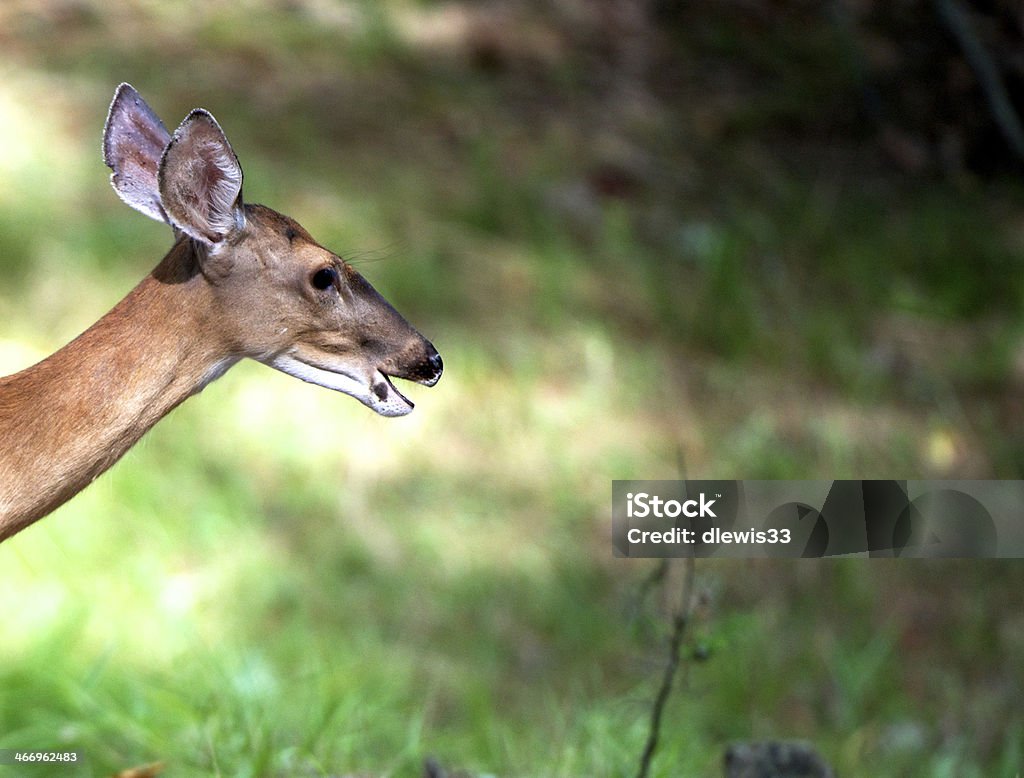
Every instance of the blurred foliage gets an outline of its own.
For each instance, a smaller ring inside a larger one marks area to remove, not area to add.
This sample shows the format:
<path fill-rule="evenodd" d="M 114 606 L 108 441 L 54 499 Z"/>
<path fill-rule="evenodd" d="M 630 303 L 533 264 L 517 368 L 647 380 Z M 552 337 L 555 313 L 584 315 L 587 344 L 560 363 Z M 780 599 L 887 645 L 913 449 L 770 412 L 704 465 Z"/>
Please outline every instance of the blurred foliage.
<path fill-rule="evenodd" d="M 61 775 L 95 775 L 162 760 L 169 775 L 416 775 L 427 754 L 479 774 L 588 776 L 631 774 L 643 743 L 665 637 L 655 610 L 634 600 L 649 565 L 610 559 L 608 521 L 611 478 L 1022 477 L 1022 191 L 1012 163 L 975 165 L 972 150 L 993 128 L 953 39 L 940 31 L 924 52 L 905 37 L 915 17 L 938 29 L 928 4 L 749 2 L 432 2 L 7 0 L 0 8 L 0 370 L 20 369 L 85 329 L 148 271 L 170 244 L 165 229 L 125 209 L 106 185 L 98 144 L 107 103 L 118 81 L 131 81 L 172 127 L 194 105 L 210 108 L 229 135 L 246 171 L 246 196 L 297 217 L 320 241 L 346 256 L 441 349 L 447 374 L 434 390 L 412 390 L 418 411 L 402 421 L 376 418 L 354 402 L 244 364 L 175 412 L 105 477 L 57 513 L 0 547 L 0 748 L 81 748 L 89 762 Z M 807 737 L 846 775 L 1015 776 L 1022 758 L 1023 570 L 1011 563 L 702 563 L 696 639 L 711 653 L 670 701 L 656 775 L 717 775 L 723 746 L 734 738 Z M 895 79 L 942 61 L 958 79 Z M 926 107 L 982 106 L 960 124 Z M 1005 4 L 991 4 L 1001 22 L 991 50 L 1005 52 Z"/>

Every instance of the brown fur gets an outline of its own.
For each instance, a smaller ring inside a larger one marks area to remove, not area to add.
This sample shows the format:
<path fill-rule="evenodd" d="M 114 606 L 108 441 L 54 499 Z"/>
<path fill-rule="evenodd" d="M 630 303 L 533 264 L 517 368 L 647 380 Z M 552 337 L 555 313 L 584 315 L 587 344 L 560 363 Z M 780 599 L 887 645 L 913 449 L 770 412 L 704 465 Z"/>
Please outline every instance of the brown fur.
<path fill-rule="evenodd" d="M 320 246 L 295 221 L 262 206 L 245 206 L 246 227 L 215 254 L 197 242 L 182 236 L 160 265 L 113 309 L 79 337 L 37 365 L 0 380 L 0 541 L 14 534 L 67 501 L 118 460 L 156 422 L 244 356 L 266 361 L 279 353 L 302 349 L 331 367 L 362 376 L 378 371 L 431 384 L 441 373 L 435 350 L 363 278 L 335 255 Z M 336 300 L 310 287 L 309 276 L 324 265 L 338 267 L 340 283 Z"/>
<path fill-rule="evenodd" d="M 115 92 L 104 131 L 104 160 L 113 171 L 112 186 L 126 204 L 172 227 L 178 240 L 159 266 L 110 312 L 71 343 L 33 367 L 0 380 L 0 542 L 61 505 L 111 466 L 168 412 L 246 356 L 308 381 L 349 394 L 384 416 L 410 413 L 413 405 L 392 386 L 390 376 L 433 385 L 443 369 L 437 351 L 342 259 L 321 246 L 295 221 L 263 206 L 243 204 L 241 166 L 216 120 L 205 110 L 193 109 L 172 136 L 131 85 L 121 84 Z"/>

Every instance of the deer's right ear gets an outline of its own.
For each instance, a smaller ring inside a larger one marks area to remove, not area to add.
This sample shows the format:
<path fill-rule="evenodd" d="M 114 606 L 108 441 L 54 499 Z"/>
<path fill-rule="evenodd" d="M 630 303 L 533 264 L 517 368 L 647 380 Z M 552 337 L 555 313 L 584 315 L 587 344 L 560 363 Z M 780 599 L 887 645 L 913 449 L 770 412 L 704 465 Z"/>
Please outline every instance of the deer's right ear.
<path fill-rule="evenodd" d="M 104 128 L 103 145 L 103 156 L 105 164 L 112 169 L 111 183 L 120 198 L 131 207 L 159 221 L 170 223 L 161 202 L 158 183 L 158 169 L 161 157 L 170 139 L 169 133 L 159 118 L 131 85 L 122 82 L 115 92 Z"/>
<path fill-rule="evenodd" d="M 163 154 L 158 171 L 160 198 L 171 224 L 196 239 L 216 249 L 245 226 L 241 194 L 243 175 L 238 160 L 221 128 L 211 114 L 202 109 L 194 109 L 175 132 Z"/>

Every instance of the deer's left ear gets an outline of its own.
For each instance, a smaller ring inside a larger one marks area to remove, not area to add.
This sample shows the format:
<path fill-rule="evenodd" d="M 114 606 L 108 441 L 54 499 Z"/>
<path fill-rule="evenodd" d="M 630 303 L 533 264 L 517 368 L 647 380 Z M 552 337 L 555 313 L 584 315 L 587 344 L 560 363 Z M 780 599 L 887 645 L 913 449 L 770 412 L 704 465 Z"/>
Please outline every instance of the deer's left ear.
<path fill-rule="evenodd" d="M 103 145 L 103 156 L 105 164 L 112 169 L 111 183 L 120 198 L 128 205 L 154 219 L 164 222 L 168 221 L 161 203 L 157 179 L 159 163 L 163 152 L 171 137 L 159 118 L 130 84 L 121 83 L 115 92 L 104 128 Z"/>
<path fill-rule="evenodd" d="M 201 109 L 194 109 L 173 134 L 160 160 L 158 176 L 161 203 L 173 226 L 215 250 L 245 226 L 245 220 L 241 195 L 243 176 L 238 160 L 221 128 L 211 114 Z"/>

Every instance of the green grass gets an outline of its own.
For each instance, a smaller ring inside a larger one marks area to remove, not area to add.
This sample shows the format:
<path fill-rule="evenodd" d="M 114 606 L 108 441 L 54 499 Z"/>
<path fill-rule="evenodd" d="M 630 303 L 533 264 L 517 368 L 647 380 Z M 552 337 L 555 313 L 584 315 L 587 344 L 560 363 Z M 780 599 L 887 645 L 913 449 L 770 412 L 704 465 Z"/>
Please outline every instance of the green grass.
<path fill-rule="evenodd" d="M 160 760 L 169 775 L 418 775 L 427 755 L 479 775 L 619 776 L 635 772 L 664 658 L 664 615 L 637 594 L 651 564 L 611 558 L 608 521 L 612 478 L 722 478 L 1019 477 L 1024 461 L 1018 428 L 1020 186 L 1011 182 L 909 183 L 874 172 L 840 174 L 787 164 L 765 139 L 847 78 L 841 71 L 800 78 L 830 47 L 807 43 L 786 66 L 781 94 L 750 103 L 721 137 L 703 138 L 674 104 L 614 140 L 656 150 L 657 173 L 623 196 L 593 196 L 585 183 L 606 154 L 590 123 L 601 94 L 587 79 L 589 58 L 574 49 L 542 76 L 516 60 L 493 72 L 457 50 L 420 48 L 398 17 L 426 23 L 433 4 L 353 4 L 351 21 L 317 18 L 317 3 L 175 11 L 129 2 L 114 10 L 83 2 L 76 12 L 17 4 L 0 15 L 17 34 L 3 58 L 0 92 L 0 373 L 23 367 L 85 329 L 152 267 L 171 242 L 167 230 L 126 209 L 108 188 L 97 143 L 110 91 L 130 79 L 173 126 L 197 102 L 219 116 L 246 170 L 246 196 L 295 216 L 322 242 L 346 255 L 443 353 L 447 373 L 435 389 L 410 389 L 418 410 L 404 420 L 379 419 L 354 402 L 245 363 L 173 413 L 102 479 L 56 513 L 0 547 L 0 748 L 80 749 L 87 761 L 59 775 L 102 775 Z M 719 775 L 722 749 L 733 739 L 806 737 L 846 776 L 1016 776 L 1024 744 L 1024 720 L 1017 709 L 1024 656 L 1021 567 L 1005 563 L 845 563 L 704 563 L 697 569 L 702 599 L 690 638 L 711 656 L 691 663 L 668 708 L 654 775 Z M 719 20 L 688 42 L 737 57 L 747 33 Z M 748 53 L 754 69 L 774 67 L 790 37 L 783 31 Z"/>

